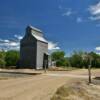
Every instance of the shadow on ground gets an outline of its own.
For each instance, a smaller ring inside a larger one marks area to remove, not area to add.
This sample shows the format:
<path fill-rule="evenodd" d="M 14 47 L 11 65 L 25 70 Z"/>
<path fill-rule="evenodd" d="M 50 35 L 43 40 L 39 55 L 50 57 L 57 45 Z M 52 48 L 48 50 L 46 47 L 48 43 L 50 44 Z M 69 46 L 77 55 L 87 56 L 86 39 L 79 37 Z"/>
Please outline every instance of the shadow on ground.
<path fill-rule="evenodd" d="M 23 77 L 27 76 L 40 75 L 42 73 L 34 73 L 22 72 L 12 72 L 4 71 L 0 71 L 0 77 Z"/>

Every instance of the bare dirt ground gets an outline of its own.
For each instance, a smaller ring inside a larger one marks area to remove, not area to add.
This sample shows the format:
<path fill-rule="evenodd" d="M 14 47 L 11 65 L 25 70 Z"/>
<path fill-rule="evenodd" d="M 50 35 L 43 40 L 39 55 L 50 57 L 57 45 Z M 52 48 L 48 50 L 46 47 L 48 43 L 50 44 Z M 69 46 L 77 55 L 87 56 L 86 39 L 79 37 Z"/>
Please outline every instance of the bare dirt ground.
<path fill-rule="evenodd" d="M 68 84 L 70 84 L 79 80 L 87 79 L 88 78 L 87 75 L 87 70 L 75 70 L 71 71 L 52 71 L 52 72 L 50 71 L 45 74 L 45 73 L 40 75 L 36 75 L 28 77 L 16 78 L 14 79 L 0 80 L 0 100 L 50 100 L 50 99 L 55 92 L 56 92 L 57 88 L 67 83 Z M 92 74 L 94 78 L 96 76 L 100 76 L 100 69 L 96 70 L 93 70 Z M 26 69 L 25 72 L 27 72 Z M 30 71 L 31 73 L 33 72 L 31 71 Z"/>

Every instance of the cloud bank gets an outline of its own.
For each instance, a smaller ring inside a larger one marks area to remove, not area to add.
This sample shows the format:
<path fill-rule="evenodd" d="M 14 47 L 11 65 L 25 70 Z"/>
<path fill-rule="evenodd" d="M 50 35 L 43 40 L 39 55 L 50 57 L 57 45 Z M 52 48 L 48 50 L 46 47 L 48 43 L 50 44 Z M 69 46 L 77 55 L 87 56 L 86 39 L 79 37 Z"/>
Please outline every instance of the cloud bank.
<path fill-rule="evenodd" d="M 58 45 L 58 43 L 56 43 L 49 41 L 48 44 L 48 50 L 59 50 L 60 48 Z"/>
<path fill-rule="evenodd" d="M 96 51 L 100 51 L 100 47 L 96 47 L 95 49 Z"/>
<path fill-rule="evenodd" d="M 20 40 L 21 40 L 23 36 L 18 35 L 14 35 L 14 38 L 12 39 L 0 39 L 0 49 L 3 50 L 7 51 L 8 50 L 19 50 L 20 46 Z"/>
<path fill-rule="evenodd" d="M 24 37 L 20 35 L 14 35 L 14 38 L 12 39 L 0 39 L 0 50 L 6 50 L 4 51 L 11 50 L 19 50 L 20 48 L 20 40 Z M 52 51 L 53 50 L 59 50 L 60 48 L 58 45 L 58 43 L 55 43 L 51 41 L 48 41 L 48 50 Z"/>
<path fill-rule="evenodd" d="M 88 9 L 91 15 L 89 18 L 89 19 L 94 20 L 100 20 L 100 2 L 96 3 L 98 4 L 92 5 L 88 8 Z"/>

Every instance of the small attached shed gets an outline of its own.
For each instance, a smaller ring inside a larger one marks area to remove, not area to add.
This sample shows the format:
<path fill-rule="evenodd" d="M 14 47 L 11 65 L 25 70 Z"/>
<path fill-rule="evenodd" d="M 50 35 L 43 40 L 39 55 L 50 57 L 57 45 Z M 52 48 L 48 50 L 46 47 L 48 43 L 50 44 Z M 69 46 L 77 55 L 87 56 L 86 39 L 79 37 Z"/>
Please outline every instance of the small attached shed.
<path fill-rule="evenodd" d="M 44 69 L 46 65 L 47 69 L 48 67 L 48 43 L 47 41 L 44 37 L 42 31 L 38 29 L 31 26 L 29 26 L 26 28 L 26 32 L 24 37 L 23 38 L 20 42 L 20 68 L 25 68 L 40 69 Z"/>

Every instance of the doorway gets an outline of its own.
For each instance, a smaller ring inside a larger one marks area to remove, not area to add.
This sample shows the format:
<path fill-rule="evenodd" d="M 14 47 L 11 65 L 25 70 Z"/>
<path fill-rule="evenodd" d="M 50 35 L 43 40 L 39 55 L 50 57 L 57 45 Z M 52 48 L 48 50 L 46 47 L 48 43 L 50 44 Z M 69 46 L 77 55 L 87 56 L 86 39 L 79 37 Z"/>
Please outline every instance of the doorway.
<path fill-rule="evenodd" d="M 44 53 L 43 62 L 43 69 L 45 69 L 45 67 L 48 68 L 48 54 Z"/>

